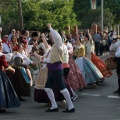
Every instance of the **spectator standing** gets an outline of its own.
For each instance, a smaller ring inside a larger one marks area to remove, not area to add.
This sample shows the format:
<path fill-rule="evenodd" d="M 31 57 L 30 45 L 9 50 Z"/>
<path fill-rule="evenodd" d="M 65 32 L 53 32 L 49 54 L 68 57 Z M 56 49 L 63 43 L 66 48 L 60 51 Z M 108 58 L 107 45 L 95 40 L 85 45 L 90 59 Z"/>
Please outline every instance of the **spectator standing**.
<path fill-rule="evenodd" d="M 8 35 L 4 35 L 4 39 L 2 40 L 3 46 L 2 52 L 6 54 L 8 53 L 12 53 L 12 48 L 9 41 L 8 40 Z"/>
<path fill-rule="evenodd" d="M 98 56 L 100 49 L 101 37 L 97 32 L 96 30 L 93 36 L 93 38 L 95 45 L 95 52 L 97 56 Z"/>

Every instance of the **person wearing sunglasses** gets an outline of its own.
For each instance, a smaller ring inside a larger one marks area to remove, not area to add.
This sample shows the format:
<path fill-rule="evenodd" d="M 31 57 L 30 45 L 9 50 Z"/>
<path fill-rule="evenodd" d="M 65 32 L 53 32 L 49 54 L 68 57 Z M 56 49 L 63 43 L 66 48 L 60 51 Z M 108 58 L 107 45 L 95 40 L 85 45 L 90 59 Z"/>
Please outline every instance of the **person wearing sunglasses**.
<path fill-rule="evenodd" d="M 9 41 L 8 40 L 8 35 L 4 35 L 4 39 L 2 40 L 3 46 L 2 52 L 5 54 L 10 53 L 12 53 L 12 48 Z"/>

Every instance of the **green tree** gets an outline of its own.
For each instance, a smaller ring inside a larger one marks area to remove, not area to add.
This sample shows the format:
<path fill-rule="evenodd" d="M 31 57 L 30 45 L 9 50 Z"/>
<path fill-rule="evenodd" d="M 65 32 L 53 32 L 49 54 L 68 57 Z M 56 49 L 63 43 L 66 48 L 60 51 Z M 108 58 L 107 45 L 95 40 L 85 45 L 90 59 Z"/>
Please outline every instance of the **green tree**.
<path fill-rule="evenodd" d="M 77 16 L 77 21 L 81 21 L 81 19 L 85 16 L 87 11 L 91 8 L 90 5 L 90 0 L 74 0 L 74 5 L 73 9 L 75 13 Z"/>
<path fill-rule="evenodd" d="M 86 28 L 84 29 L 89 28 L 90 28 L 91 24 L 96 23 L 96 24 L 100 24 L 101 18 L 101 8 L 97 8 L 99 9 L 93 10 L 90 9 L 82 19 L 81 21 L 82 23 L 81 28 Z M 107 9 L 104 9 L 104 26 L 111 26 L 114 22 L 114 18 L 115 16 L 111 13 L 109 8 L 105 8 Z"/>
<path fill-rule="evenodd" d="M 11 0 L 3 0 L 5 1 L 1 1 L 0 4 L 0 14 L 2 17 L 2 22 L 3 32 L 8 33 L 6 32 L 10 32 L 10 29 L 13 28 L 17 28 L 18 24 L 18 14 L 17 1 Z"/>
<path fill-rule="evenodd" d="M 73 2 L 74 4 L 73 0 L 69 1 L 69 2 L 66 0 L 60 1 L 62 0 L 53 0 L 55 1 L 51 1 L 41 2 L 41 1 L 36 3 L 31 1 L 32 2 L 26 2 L 24 5 L 23 11 L 25 26 L 26 29 L 35 30 L 39 30 L 44 31 L 44 29 L 43 28 L 47 25 L 45 24 L 49 22 L 52 23 L 53 27 L 57 29 L 61 30 L 67 26 L 69 25 L 73 26 L 77 24 L 76 17 L 75 12 L 74 14 L 72 7 L 73 9 Z"/>
<path fill-rule="evenodd" d="M 104 0 L 104 8 L 109 8 L 112 13 L 115 17 L 114 21 L 114 25 L 116 23 L 120 23 L 120 15 L 118 13 L 120 10 L 120 0 Z"/>

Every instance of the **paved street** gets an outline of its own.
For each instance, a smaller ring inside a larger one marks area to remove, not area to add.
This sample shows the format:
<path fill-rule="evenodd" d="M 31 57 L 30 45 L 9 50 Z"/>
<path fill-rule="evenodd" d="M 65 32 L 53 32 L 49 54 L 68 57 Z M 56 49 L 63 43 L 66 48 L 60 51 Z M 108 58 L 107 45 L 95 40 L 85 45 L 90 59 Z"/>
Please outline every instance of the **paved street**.
<path fill-rule="evenodd" d="M 25 102 L 21 102 L 22 106 L 20 108 L 8 109 L 6 114 L 0 114 L 0 120 L 120 120 L 120 97 L 116 95 L 113 94 L 113 90 L 114 92 L 117 88 L 117 77 L 115 71 L 113 71 L 113 75 L 109 78 L 106 78 L 104 82 L 99 84 L 96 89 L 85 89 L 85 90 L 81 92 L 77 92 L 79 96 L 79 97 L 74 103 L 76 110 L 76 112 L 74 113 L 62 113 L 62 110 L 66 108 L 60 108 L 58 113 L 45 113 L 45 110 L 49 108 L 41 107 L 44 105 L 39 103 L 34 102 L 34 101 L 33 97 L 29 98 L 28 99 L 27 97 Z M 104 59 L 109 56 L 105 56 L 107 57 L 102 57 L 100 58 Z"/>

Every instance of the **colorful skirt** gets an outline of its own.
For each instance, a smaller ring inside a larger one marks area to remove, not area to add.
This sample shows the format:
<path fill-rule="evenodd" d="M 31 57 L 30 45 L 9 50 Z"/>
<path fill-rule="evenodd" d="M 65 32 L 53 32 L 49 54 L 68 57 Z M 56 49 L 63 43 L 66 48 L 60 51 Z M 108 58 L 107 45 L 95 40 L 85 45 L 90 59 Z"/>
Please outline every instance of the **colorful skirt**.
<path fill-rule="evenodd" d="M 97 56 L 95 54 L 91 54 L 91 61 L 95 64 L 93 65 L 97 65 L 96 66 L 100 71 L 102 74 L 104 78 L 109 77 L 113 74 L 112 73 L 110 70 L 107 70 L 105 63 Z"/>
<path fill-rule="evenodd" d="M 75 62 L 78 66 L 83 76 L 86 81 L 87 84 L 93 83 L 96 82 L 96 81 L 101 79 L 102 77 L 103 79 L 103 75 L 102 74 L 96 66 L 88 59 L 83 57 L 80 57 L 76 59 Z"/>
<path fill-rule="evenodd" d="M 87 86 L 86 85 L 86 83 L 84 78 L 80 70 L 73 59 L 69 59 L 69 63 L 70 69 L 67 79 L 67 81 L 69 85 L 73 90 Z"/>
<path fill-rule="evenodd" d="M 26 73 L 25 69 L 23 68 L 15 68 L 15 74 L 13 74 L 13 79 L 11 80 L 14 88 L 18 96 L 18 97 L 27 96 L 25 97 L 30 96 L 31 96 L 30 81 L 30 80 L 27 74 Z"/>
<path fill-rule="evenodd" d="M 0 71 L 0 108 L 3 108 L 1 107 L 6 108 L 10 108 L 17 107 L 21 106 L 18 98 L 11 83 L 9 79 L 5 73 L 6 72 Z"/>

